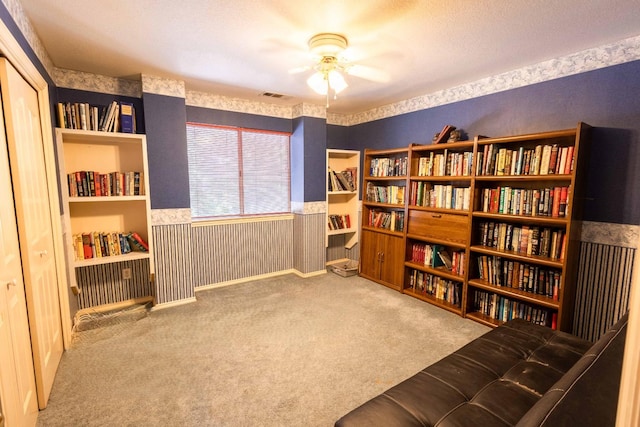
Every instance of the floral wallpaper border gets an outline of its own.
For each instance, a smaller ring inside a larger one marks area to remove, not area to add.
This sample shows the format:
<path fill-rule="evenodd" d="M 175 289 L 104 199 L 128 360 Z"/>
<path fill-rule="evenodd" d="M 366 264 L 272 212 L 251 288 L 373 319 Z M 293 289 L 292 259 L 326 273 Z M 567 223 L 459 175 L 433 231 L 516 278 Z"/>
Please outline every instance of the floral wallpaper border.
<path fill-rule="evenodd" d="M 142 92 L 175 97 L 184 98 L 186 91 L 184 82 L 180 80 L 171 79 L 148 75 L 143 74 L 141 77 L 142 85 Z"/>
<path fill-rule="evenodd" d="M 152 226 L 166 225 L 185 224 L 191 224 L 192 221 L 191 216 L 191 212 L 190 208 L 178 208 L 176 209 L 152 209 L 150 213 Z"/>
<path fill-rule="evenodd" d="M 595 243 L 639 249 L 640 239 L 640 226 L 636 225 L 621 224 L 587 221 L 582 221 L 581 241 Z"/>
<path fill-rule="evenodd" d="M 326 212 L 326 201 L 318 201 L 316 202 L 291 202 L 291 209 L 292 213 L 308 215 L 306 214 L 318 214 Z"/>

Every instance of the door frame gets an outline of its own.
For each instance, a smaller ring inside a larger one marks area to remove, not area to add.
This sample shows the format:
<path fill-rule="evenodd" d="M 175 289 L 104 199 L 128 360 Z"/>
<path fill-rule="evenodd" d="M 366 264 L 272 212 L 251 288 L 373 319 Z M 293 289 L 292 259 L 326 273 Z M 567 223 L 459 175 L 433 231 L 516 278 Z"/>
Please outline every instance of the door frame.
<path fill-rule="evenodd" d="M 51 119 L 51 109 L 47 82 L 25 52 L 4 22 L 0 20 L 0 51 L 23 77 L 37 91 L 43 142 L 43 148 L 49 197 L 49 209 L 52 224 L 54 252 L 62 328 L 64 349 L 66 350 L 70 347 L 72 330 L 69 301 L 69 290 L 65 265 L 65 257 L 60 206 L 60 199 L 53 139 L 53 129 Z"/>

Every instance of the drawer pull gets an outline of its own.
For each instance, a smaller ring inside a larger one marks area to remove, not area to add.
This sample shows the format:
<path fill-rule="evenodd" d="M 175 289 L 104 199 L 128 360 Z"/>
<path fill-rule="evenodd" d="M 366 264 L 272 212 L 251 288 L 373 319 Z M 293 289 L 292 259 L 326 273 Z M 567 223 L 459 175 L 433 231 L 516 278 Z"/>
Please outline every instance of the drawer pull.
<path fill-rule="evenodd" d="M 440 214 L 432 214 L 432 218 L 440 218 L 443 216 Z"/>

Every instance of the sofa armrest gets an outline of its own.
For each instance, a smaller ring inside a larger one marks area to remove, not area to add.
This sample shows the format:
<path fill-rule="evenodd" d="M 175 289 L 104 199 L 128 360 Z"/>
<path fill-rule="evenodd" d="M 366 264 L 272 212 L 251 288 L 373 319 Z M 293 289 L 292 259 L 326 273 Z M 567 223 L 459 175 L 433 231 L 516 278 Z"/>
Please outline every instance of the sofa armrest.
<path fill-rule="evenodd" d="M 624 349 L 626 337 L 628 314 L 623 317 L 585 353 L 582 357 L 525 415 L 518 423 L 516 427 L 575 425 L 615 426 L 616 414 Z"/>

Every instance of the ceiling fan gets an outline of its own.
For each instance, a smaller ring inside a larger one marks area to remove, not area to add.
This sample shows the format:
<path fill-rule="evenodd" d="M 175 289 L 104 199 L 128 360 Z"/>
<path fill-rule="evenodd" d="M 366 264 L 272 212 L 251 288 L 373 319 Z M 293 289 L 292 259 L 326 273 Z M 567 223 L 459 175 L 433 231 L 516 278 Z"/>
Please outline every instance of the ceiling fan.
<path fill-rule="evenodd" d="M 350 75 L 372 81 L 379 82 L 388 82 L 388 75 L 383 71 L 370 67 L 350 62 L 347 52 L 348 42 L 345 36 L 334 33 L 319 33 L 309 39 L 308 44 L 309 50 L 315 62 L 315 65 L 295 68 L 290 73 L 303 72 L 312 69 L 316 71 L 307 79 L 307 83 L 316 93 L 326 96 L 326 105 L 328 109 L 330 96 L 336 99 L 338 93 L 349 87 L 343 74 Z"/>

